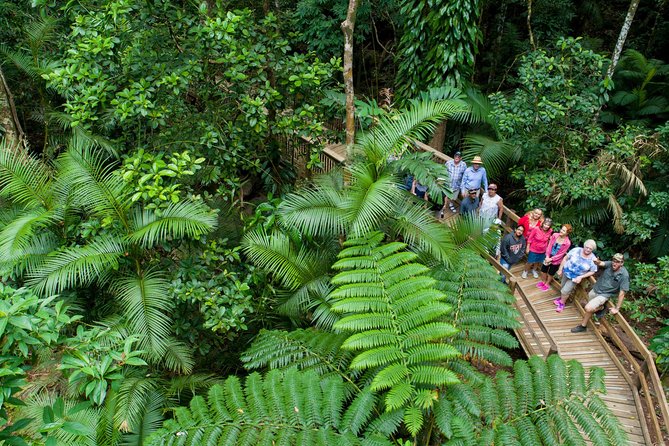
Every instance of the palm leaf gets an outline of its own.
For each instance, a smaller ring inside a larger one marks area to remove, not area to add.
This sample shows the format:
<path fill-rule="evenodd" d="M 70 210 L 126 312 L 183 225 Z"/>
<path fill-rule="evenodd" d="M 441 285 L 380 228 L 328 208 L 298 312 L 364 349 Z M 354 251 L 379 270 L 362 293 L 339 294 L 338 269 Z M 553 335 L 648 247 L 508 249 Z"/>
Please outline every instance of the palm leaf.
<path fill-rule="evenodd" d="M 43 261 L 28 270 L 28 282 L 37 292 L 45 294 L 56 294 L 63 290 L 78 286 L 88 285 L 108 272 L 118 268 L 120 259 L 125 255 L 125 245 L 118 239 L 101 237 L 87 245 L 60 249 L 49 254 Z"/>
<path fill-rule="evenodd" d="M 57 162 L 59 175 L 57 185 L 58 191 L 63 195 L 71 196 L 74 204 L 82 207 L 89 212 L 104 218 L 112 217 L 124 226 L 128 228 L 127 213 L 130 203 L 124 190 L 126 186 L 121 176 L 115 172 L 113 163 L 100 151 L 94 152 L 88 143 L 78 138 L 73 138 L 69 150 L 59 157 Z"/>
<path fill-rule="evenodd" d="M 117 295 L 123 308 L 124 313 L 132 333 L 141 337 L 138 348 L 146 351 L 154 358 L 161 358 L 168 348 L 168 342 L 171 331 L 171 319 L 170 314 L 173 304 L 169 298 L 169 283 L 159 272 L 150 270 L 144 272 L 140 275 L 128 275 L 115 280 L 112 287 L 112 292 Z"/>
<path fill-rule="evenodd" d="M 51 182 L 53 175 L 52 171 L 46 165 L 24 152 L 13 150 L 9 147 L 7 142 L 3 139 L 0 143 L 0 196 L 16 203 L 30 207 L 41 206 L 48 209 L 52 207 L 52 191 Z"/>
<path fill-rule="evenodd" d="M 140 245 L 145 248 L 153 247 L 160 241 L 190 237 L 194 238 L 212 231 L 217 225 L 216 215 L 205 205 L 201 203 L 184 201 L 170 204 L 168 208 L 161 211 L 160 215 L 152 211 L 136 209 L 132 215 L 130 223 L 131 234 L 127 237 L 129 241 Z"/>
<path fill-rule="evenodd" d="M 278 211 L 282 224 L 290 228 L 296 228 L 304 234 L 320 237 L 334 237 L 342 233 L 347 223 L 347 218 L 342 206 L 343 199 L 340 191 L 322 184 L 313 189 L 302 190 L 298 193 L 288 195 L 280 205 Z"/>

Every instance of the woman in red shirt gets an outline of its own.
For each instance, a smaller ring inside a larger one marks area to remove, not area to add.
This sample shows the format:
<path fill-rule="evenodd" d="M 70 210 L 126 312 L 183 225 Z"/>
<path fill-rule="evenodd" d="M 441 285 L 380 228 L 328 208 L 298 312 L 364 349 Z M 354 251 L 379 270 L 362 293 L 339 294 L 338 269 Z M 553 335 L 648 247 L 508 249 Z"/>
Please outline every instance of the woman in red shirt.
<path fill-rule="evenodd" d="M 552 235 L 552 229 L 551 231 L 552 221 L 550 218 L 546 218 L 541 225 L 532 231 L 527 239 L 527 246 L 526 251 L 528 255 L 526 264 L 523 272 L 521 276 L 524 280 L 527 278 L 528 272 L 531 268 L 532 274 L 535 279 L 539 278 L 538 269 L 543 262 L 546 256 L 545 252 L 550 239 Z"/>
<path fill-rule="evenodd" d="M 519 225 L 524 227 L 524 234 L 527 240 L 534 229 L 540 226 L 543 221 L 543 211 L 537 208 L 529 212 L 519 219 L 518 224 Z"/>

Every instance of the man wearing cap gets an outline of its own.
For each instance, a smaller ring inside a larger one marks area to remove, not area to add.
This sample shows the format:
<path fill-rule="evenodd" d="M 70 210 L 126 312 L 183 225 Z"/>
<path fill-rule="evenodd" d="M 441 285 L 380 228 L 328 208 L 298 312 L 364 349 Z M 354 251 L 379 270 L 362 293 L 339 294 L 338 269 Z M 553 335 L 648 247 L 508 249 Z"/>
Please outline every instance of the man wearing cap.
<path fill-rule="evenodd" d="M 462 201 L 460 207 L 460 214 L 463 216 L 470 214 L 474 214 L 475 215 L 478 210 L 480 203 L 479 199 L 477 195 L 478 191 L 477 189 L 471 189 L 468 194 Z"/>
<path fill-rule="evenodd" d="M 596 266 L 604 268 L 604 272 L 597 280 L 593 288 L 588 295 L 590 299 L 585 308 L 586 313 L 580 325 L 571 329 L 571 333 L 578 333 L 586 331 L 587 324 L 592 315 L 605 305 L 608 300 L 615 295 L 618 295 L 617 304 L 610 309 L 611 314 L 618 313 L 624 300 L 625 293 L 629 290 L 629 273 L 623 265 L 624 261 L 624 256 L 620 253 L 613 254 L 612 261 L 605 261 L 595 260 Z"/>
<path fill-rule="evenodd" d="M 450 184 L 451 190 L 456 192 L 460 191 L 464 172 L 467 168 L 466 164 L 462 159 L 461 152 L 458 151 L 454 153 L 453 159 L 447 161 L 445 165 L 450 177 Z M 451 199 L 445 195 L 444 200 L 443 207 L 440 215 L 442 218 L 447 206 L 449 207 L 452 213 L 456 213 L 456 209 Z"/>
<path fill-rule="evenodd" d="M 474 189 L 477 190 L 477 194 L 482 185 L 486 191 L 488 187 L 488 181 L 486 171 L 482 164 L 482 160 L 480 156 L 475 156 L 470 167 L 466 168 L 463 175 L 461 186 L 461 192 L 463 197 L 465 197 L 467 191 Z"/>

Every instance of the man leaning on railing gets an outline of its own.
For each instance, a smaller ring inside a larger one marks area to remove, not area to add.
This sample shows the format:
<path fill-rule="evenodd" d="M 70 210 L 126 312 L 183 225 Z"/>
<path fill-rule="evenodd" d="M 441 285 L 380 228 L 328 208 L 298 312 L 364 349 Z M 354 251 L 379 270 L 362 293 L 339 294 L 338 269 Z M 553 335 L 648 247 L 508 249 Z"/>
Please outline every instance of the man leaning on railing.
<path fill-rule="evenodd" d="M 571 329 L 571 333 L 578 333 L 586 331 L 587 323 L 593 314 L 599 310 L 605 308 L 606 302 L 612 297 L 618 295 L 617 304 L 609 310 L 613 314 L 618 313 L 624 300 L 625 294 L 629 289 L 629 273 L 623 265 L 624 261 L 624 256 L 620 253 L 613 254 L 612 261 L 606 261 L 594 260 L 598 267 L 604 268 L 604 272 L 597 280 L 593 288 L 588 295 L 590 299 L 585 308 L 585 314 L 581 324 Z"/>

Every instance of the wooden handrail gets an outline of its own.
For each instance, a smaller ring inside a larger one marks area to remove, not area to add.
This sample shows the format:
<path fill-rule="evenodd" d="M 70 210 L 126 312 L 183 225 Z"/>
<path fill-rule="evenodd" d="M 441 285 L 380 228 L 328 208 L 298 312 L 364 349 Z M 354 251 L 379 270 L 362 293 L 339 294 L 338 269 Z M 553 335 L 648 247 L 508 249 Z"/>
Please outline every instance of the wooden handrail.
<path fill-rule="evenodd" d="M 517 286 L 517 277 L 502 265 L 495 257 L 485 254 L 485 257 L 492 266 L 497 269 L 500 273 L 504 274 L 508 281 L 511 293 L 517 292 L 534 318 L 542 333 L 550 345 L 548 350 L 544 350 L 542 343 L 527 319 L 524 316 L 523 312 L 519 310 L 528 330 L 537 343 L 537 345 L 542 351 L 545 357 L 558 352 L 557 344 L 556 343 L 531 303 L 522 288 Z"/>

